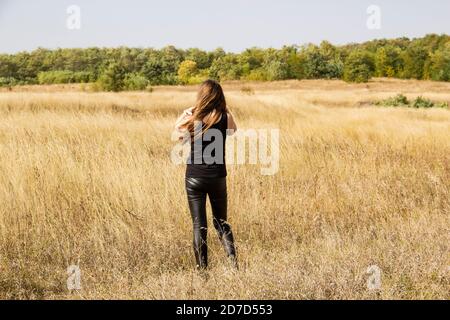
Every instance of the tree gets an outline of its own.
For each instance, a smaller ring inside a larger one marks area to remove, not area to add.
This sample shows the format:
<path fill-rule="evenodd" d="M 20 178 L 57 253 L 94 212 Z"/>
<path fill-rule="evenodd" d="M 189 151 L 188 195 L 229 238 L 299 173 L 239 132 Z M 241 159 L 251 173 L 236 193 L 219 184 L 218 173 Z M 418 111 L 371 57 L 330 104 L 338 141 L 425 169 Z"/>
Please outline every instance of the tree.
<path fill-rule="evenodd" d="M 17 66 L 13 60 L 10 55 L 9 55 L 4 54 L 0 55 L 0 77 L 2 77 L 7 78 L 16 76 L 17 70 Z"/>
<path fill-rule="evenodd" d="M 146 89 L 149 84 L 149 82 L 146 77 L 141 74 L 137 73 L 127 73 L 125 77 L 123 83 L 123 89 L 132 91 L 133 90 L 142 90 Z"/>
<path fill-rule="evenodd" d="M 211 64 L 213 59 L 212 58 L 208 53 L 202 50 L 196 48 L 192 48 L 187 50 L 185 59 L 188 60 L 194 61 L 196 64 L 198 69 L 205 69 L 209 68 Z"/>
<path fill-rule="evenodd" d="M 106 91 L 121 91 L 124 87 L 125 70 L 119 63 L 114 62 L 109 65 L 101 75 L 98 80 L 98 85 L 99 83 L 100 88 Z"/>
<path fill-rule="evenodd" d="M 280 49 L 249 48 L 240 53 L 227 53 L 221 48 L 208 52 L 195 48 L 184 50 L 169 46 L 159 50 L 150 48 L 143 49 L 122 47 L 114 48 L 61 49 L 51 50 L 40 48 L 31 52 L 21 52 L 14 54 L 0 54 L 0 82 L 5 85 L 45 83 L 92 82 L 104 83 L 107 90 L 120 90 L 127 88 L 141 87 L 147 82 L 152 85 L 172 85 L 182 82 L 196 83 L 207 77 L 224 80 L 232 80 L 247 79 L 251 80 L 310 79 L 352 79 L 363 81 L 372 75 L 383 77 L 395 77 L 449 81 L 449 50 L 450 36 L 433 34 L 417 39 L 402 38 L 373 40 L 364 43 L 335 46 L 324 40 L 320 45 L 294 46 L 285 46 Z M 185 61 L 191 61 L 196 63 L 196 72 L 180 66 Z M 365 59 L 360 52 L 364 52 L 372 58 Z"/>
<path fill-rule="evenodd" d="M 304 70 L 305 68 L 305 75 L 307 79 L 312 79 L 322 78 L 324 73 L 323 71 L 323 67 L 326 63 L 325 57 L 322 56 L 317 46 L 310 45 L 303 51 L 305 63 Z"/>
<path fill-rule="evenodd" d="M 243 73 L 243 68 L 238 59 L 238 55 L 234 54 L 227 54 L 227 55 L 214 61 L 211 66 L 209 70 L 209 77 L 214 79 L 223 81 L 226 80 L 239 80 Z"/>
<path fill-rule="evenodd" d="M 431 79 L 438 81 L 450 81 L 450 43 L 449 41 L 442 50 L 438 50 L 433 54 L 431 58 L 430 75 Z"/>
<path fill-rule="evenodd" d="M 411 45 L 402 55 L 404 64 L 402 76 L 404 78 L 410 79 L 411 78 L 417 79 L 419 80 L 424 78 L 424 67 L 426 62 L 428 58 L 428 54 L 427 50 L 423 48 L 416 45 Z"/>
<path fill-rule="evenodd" d="M 267 76 L 267 80 L 271 81 L 287 79 L 289 74 L 289 71 L 287 63 L 282 62 L 278 61 L 272 61 L 265 66 L 265 68 Z"/>
<path fill-rule="evenodd" d="M 177 84 L 177 79 L 176 75 L 178 70 L 179 65 L 184 59 L 184 52 L 178 49 L 173 46 L 169 46 L 164 48 L 160 51 L 160 57 L 164 71 L 163 74 L 163 84 Z"/>
<path fill-rule="evenodd" d="M 272 61 L 272 59 L 268 58 L 268 54 L 262 49 L 254 47 L 247 49 L 243 52 L 237 56 L 238 63 L 241 67 L 241 76 L 248 76 L 252 70 L 260 69 L 267 60 Z"/>
<path fill-rule="evenodd" d="M 344 69 L 344 80 L 350 82 L 355 82 L 359 83 L 362 82 L 368 82 L 371 77 L 373 73 L 374 67 L 373 57 L 369 52 L 361 50 L 357 50 L 352 52 L 347 58 Z"/>
<path fill-rule="evenodd" d="M 375 69 L 375 75 L 379 77 L 394 77 L 399 76 L 403 68 L 403 61 L 401 58 L 401 49 L 390 45 L 385 45 L 387 46 L 379 47 L 377 50 L 374 57 Z"/>
<path fill-rule="evenodd" d="M 146 64 L 142 67 L 142 73 L 148 80 L 150 84 L 155 85 L 160 84 L 164 84 L 164 80 L 166 73 L 163 62 L 156 57 L 151 56 L 148 60 Z"/>
<path fill-rule="evenodd" d="M 174 46 L 170 46 L 158 51 L 153 51 L 149 52 L 148 62 L 142 67 L 141 72 L 149 80 L 150 84 L 155 85 L 163 84 L 170 85 L 177 83 L 177 75 L 178 67 L 180 63 L 183 59 L 183 53 L 179 50 L 173 47 Z"/>
<path fill-rule="evenodd" d="M 305 72 L 304 68 L 305 60 L 303 55 L 299 54 L 297 47 L 283 47 L 280 53 L 283 56 L 288 67 L 288 78 L 295 79 L 301 79 L 305 78 Z"/>
<path fill-rule="evenodd" d="M 211 63 L 216 60 L 225 56 L 226 54 L 226 53 L 223 48 L 219 47 L 220 48 L 217 48 L 213 51 L 208 53 L 209 59 L 211 62 Z"/>
<path fill-rule="evenodd" d="M 196 75 L 198 70 L 197 67 L 197 63 L 191 60 L 184 60 L 179 66 L 178 73 L 178 77 L 180 81 L 184 84 L 186 84 L 190 83 L 191 79 L 192 78 Z"/>
<path fill-rule="evenodd" d="M 322 42 L 321 47 L 310 45 L 304 49 L 303 53 L 304 57 L 304 69 L 305 77 L 311 79 L 318 79 L 323 78 L 327 79 L 340 78 L 342 77 L 343 68 L 343 64 L 339 55 L 335 47 L 327 42 Z"/>

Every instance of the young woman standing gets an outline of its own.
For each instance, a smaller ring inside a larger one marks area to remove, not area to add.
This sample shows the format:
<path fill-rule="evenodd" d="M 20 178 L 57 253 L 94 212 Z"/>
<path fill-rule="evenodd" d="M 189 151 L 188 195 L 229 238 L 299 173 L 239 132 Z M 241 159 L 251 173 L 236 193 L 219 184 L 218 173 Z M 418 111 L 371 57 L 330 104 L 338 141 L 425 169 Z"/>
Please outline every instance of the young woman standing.
<path fill-rule="evenodd" d="M 218 82 L 211 80 L 207 80 L 200 85 L 195 106 L 185 110 L 176 123 L 177 130 L 187 135 L 191 143 L 191 150 L 186 171 L 185 180 L 188 201 L 193 223 L 193 242 L 195 257 L 198 269 L 205 269 L 208 263 L 207 252 L 207 231 L 206 198 L 208 196 L 211 204 L 213 217 L 213 224 L 225 249 L 227 255 L 231 260 L 233 264 L 237 269 L 236 252 L 232 230 L 227 221 L 227 191 L 226 178 L 227 174 L 225 160 L 225 143 L 227 134 L 232 134 L 237 128 L 233 116 L 227 107 L 222 88 Z"/>

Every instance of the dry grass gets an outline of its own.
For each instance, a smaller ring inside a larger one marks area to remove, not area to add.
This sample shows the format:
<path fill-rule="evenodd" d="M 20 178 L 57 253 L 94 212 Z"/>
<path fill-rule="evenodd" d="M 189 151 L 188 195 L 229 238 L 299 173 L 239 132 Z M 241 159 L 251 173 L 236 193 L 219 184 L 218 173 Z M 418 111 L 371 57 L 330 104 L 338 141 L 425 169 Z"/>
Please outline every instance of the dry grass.
<path fill-rule="evenodd" d="M 260 176 L 258 165 L 229 166 L 229 216 L 236 235 L 241 271 L 234 274 L 226 264 L 224 254 L 212 229 L 209 236 L 211 266 L 208 281 L 194 273 L 191 243 L 191 225 L 183 183 L 184 167 L 171 164 L 169 155 L 173 144 L 170 139 L 171 127 L 178 113 L 193 102 L 195 87 L 157 88 L 151 93 L 83 93 L 78 86 L 60 87 L 24 87 L 0 94 L 0 298 L 163 298 L 210 298 L 337 299 L 352 298 L 449 299 L 450 127 L 450 111 L 445 109 L 417 110 L 372 107 L 369 102 L 401 92 L 410 97 L 420 95 L 441 101 L 450 101 L 450 84 L 379 79 L 367 85 L 348 85 L 338 81 L 293 81 L 277 83 L 229 83 L 224 87 L 241 128 L 280 128 L 281 169 L 276 176 Z M 66 268 L 72 264 L 80 264 L 83 290 L 75 293 L 68 293 Z M 367 267 L 374 264 L 382 269 L 382 290 L 375 292 L 366 289 Z"/>

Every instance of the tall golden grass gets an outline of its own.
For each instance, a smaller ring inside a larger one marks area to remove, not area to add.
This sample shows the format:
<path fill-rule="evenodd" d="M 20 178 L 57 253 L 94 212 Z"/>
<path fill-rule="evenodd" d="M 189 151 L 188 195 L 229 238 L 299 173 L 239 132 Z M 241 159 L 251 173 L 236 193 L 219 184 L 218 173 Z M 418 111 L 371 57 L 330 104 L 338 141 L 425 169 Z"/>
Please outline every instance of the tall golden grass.
<path fill-rule="evenodd" d="M 241 270 L 235 273 L 228 265 L 212 227 L 209 232 L 210 256 L 209 279 L 195 273 L 191 240 L 191 222 L 183 183 L 184 167 L 175 165 L 170 161 L 172 125 L 177 115 L 194 101 L 196 87 L 156 87 L 153 92 L 121 93 L 84 93 L 78 86 L 26 87 L 0 92 L 0 298 L 63 299 L 117 298 L 176 299 L 391 299 L 449 299 L 450 111 L 446 109 L 421 110 L 375 107 L 370 102 L 401 92 L 411 98 L 420 95 L 440 101 L 450 101 L 450 84 L 379 79 L 366 85 L 349 85 L 339 81 L 292 81 L 276 83 L 229 83 L 224 87 L 228 100 L 241 128 L 280 128 L 280 170 L 276 176 L 262 176 L 255 164 L 229 166 L 229 217 L 235 233 Z M 80 265 L 82 290 L 68 292 L 66 267 L 73 264 Z M 373 264 L 382 269 L 381 290 L 368 290 L 366 269 Z"/>

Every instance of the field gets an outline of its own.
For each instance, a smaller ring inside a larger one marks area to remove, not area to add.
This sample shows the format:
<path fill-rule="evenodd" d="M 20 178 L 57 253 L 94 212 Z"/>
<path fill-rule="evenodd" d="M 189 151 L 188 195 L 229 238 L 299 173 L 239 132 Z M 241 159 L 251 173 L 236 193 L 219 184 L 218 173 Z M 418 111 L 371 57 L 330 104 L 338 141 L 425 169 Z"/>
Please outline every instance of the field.
<path fill-rule="evenodd" d="M 0 91 L 0 298 L 61 299 L 217 299 L 450 299 L 449 229 L 450 225 L 450 111 L 446 109 L 417 109 L 377 107 L 371 102 L 401 93 L 412 99 L 420 95 L 438 101 L 450 101 L 450 83 L 377 79 L 368 84 L 352 85 L 339 81 L 293 81 L 270 83 L 225 83 L 224 89 L 240 128 L 280 128 L 280 170 L 275 176 L 261 176 L 258 165 L 229 165 L 229 217 L 235 233 L 241 270 L 234 273 L 228 265 L 209 216 L 210 271 L 207 279 L 194 272 L 191 231 L 192 227 L 183 183 L 184 167 L 170 161 L 172 126 L 179 113 L 194 102 L 196 87 L 156 87 L 150 92 L 96 93 L 78 85 L 21 87 Z M 81 271 L 81 290 L 69 292 L 67 288 L 67 267 L 77 264 Z M 381 268 L 381 289 L 369 290 L 367 268 L 373 264 Z"/>

